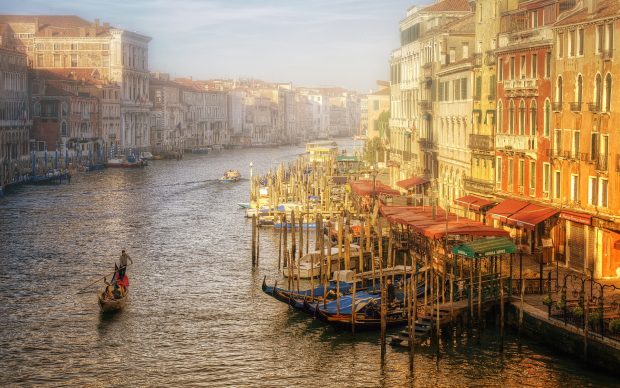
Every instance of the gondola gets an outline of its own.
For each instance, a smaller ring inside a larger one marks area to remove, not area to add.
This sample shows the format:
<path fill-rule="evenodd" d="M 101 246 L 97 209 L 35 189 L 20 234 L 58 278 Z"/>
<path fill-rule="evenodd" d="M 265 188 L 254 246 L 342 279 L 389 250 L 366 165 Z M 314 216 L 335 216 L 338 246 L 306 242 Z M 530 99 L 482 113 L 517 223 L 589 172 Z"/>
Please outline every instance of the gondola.
<path fill-rule="evenodd" d="M 105 296 L 106 292 L 105 290 L 98 294 L 98 302 L 101 312 L 105 313 L 110 312 L 121 310 L 126 304 L 128 297 L 128 290 L 119 298 L 109 298 Z"/>

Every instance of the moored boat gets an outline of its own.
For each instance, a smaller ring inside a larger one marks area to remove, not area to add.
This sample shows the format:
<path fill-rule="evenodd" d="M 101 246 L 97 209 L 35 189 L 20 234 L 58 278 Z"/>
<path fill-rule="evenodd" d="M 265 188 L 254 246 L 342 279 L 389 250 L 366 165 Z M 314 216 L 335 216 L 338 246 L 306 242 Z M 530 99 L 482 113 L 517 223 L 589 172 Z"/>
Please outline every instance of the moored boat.
<path fill-rule="evenodd" d="M 303 256 L 299 261 L 299 269 L 296 261 L 291 265 L 291 277 L 298 277 L 301 279 L 310 279 L 312 276 L 316 278 L 327 272 L 327 263 L 328 251 L 326 247 L 322 255 L 320 250 L 313 251 Z M 332 274 L 338 267 L 338 263 L 339 247 L 331 247 L 331 261 L 330 266 Z M 360 249 L 359 245 L 351 244 L 350 247 L 350 258 L 353 259 L 359 257 Z M 285 277 L 289 277 L 289 268 L 284 266 L 282 272 Z M 328 277 L 331 277 L 331 272 Z M 353 261 L 352 265 L 356 263 Z M 321 261 L 321 255 L 323 258 Z"/>
<path fill-rule="evenodd" d="M 146 166 L 146 162 L 141 159 L 137 159 L 134 155 L 130 155 L 126 157 L 120 157 L 109 159 L 106 163 L 106 167 L 111 168 L 138 168 Z"/>

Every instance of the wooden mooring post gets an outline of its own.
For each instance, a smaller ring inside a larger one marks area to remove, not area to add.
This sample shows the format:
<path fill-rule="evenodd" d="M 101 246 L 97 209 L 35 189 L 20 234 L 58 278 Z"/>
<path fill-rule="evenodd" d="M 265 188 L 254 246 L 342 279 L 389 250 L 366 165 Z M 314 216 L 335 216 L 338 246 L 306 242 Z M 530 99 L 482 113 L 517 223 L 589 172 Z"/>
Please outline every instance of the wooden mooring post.
<path fill-rule="evenodd" d="M 253 215 L 252 218 L 252 247 L 251 245 L 252 251 L 252 265 L 254 268 L 256 261 L 256 246 L 257 228 L 257 224 L 256 215 Z"/>

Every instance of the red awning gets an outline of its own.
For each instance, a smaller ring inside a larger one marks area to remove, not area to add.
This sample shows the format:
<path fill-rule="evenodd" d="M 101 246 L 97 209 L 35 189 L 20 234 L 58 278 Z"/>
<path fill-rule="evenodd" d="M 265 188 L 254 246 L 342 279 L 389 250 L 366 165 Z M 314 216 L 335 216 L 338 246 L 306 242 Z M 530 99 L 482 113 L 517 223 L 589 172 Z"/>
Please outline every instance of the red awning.
<path fill-rule="evenodd" d="M 494 204 L 494 202 L 488 200 L 483 198 L 472 195 L 468 195 L 454 200 L 455 204 L 459 205 L 471 210 L 478 211 L 483 208 Z"/>
<path fill-rule="evenodd" d="M 378 181 L 374 182 L 363 180 L 349 182 L 353 192 L 360 196 L 370 196 L 374 194 L 377 195 L 383 194 L 388 195 L 399 195 L 399 192 L 382 183 Z"/>
<path fill-rule="evenodd" d="M 507 218 L 518 212 L 520 210 L 526 207 L 528 203 L 523 201 L 511 199 L 506 199 L 499 204 L 487 211 L 487 215 L 503 223 L 507 222 Z"/>
<path fill-rule="evenodd" d="M 416 186 L 424 184 L 429 182 L 429 180 L 421 177 L 413 176 L 413 177 L 403 180 L 396 182 L 396 184 L 406 190 L 408 190 Z"/>
<path fill-rule="evenodd" d="M 587 225 L 591 225 L 592 221 L 592 216 L 588 214 L 570 211 L 565 211 L 560 212 L 560 218 L 579 223 Z"/>
<path fill-rule="evenodd" d="M 559 213 L 558 209 L 550 207 L 534 204 L 528 204 L 528 205 L 507 218 L 507 223 L 510 225 L 521 227 L 532 230 L 534 229 L 536 225 Z"/>

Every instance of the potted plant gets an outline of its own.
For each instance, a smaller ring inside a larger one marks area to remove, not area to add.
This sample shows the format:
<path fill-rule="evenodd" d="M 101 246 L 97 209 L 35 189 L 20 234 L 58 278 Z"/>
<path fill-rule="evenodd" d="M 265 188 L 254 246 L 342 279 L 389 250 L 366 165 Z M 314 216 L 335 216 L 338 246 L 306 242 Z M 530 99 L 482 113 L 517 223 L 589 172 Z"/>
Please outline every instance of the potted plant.
<path fill-rule="evenodd" d="M 620 318 L 615 318 L 617 319 L 612 319 L 609 324 L 609 330 L 612 334 L 616 335 L 620 335 Z"/>
<path fill-rule="evenodd" d="M 584 311 L 582 307 L 578 306 L 575 306 L 572 311 L 573 315 L 577 318 L 581 318 L 584 314 Z"/>
<path fill-rule="evenodd" d="M 542 302 L 543 302 L 544 305 L 548 307 L 553 305 L 553 301 L 551 297 L 548 295 L 546 295 Z"/>
<path fill-rule="evenodd" d="M 592 313 L 588 315 L 588 322 L 591 324 L 589 325 L 593 325 L 599 322 L 602 316 L 600 312 L 597 311 Z"/>

